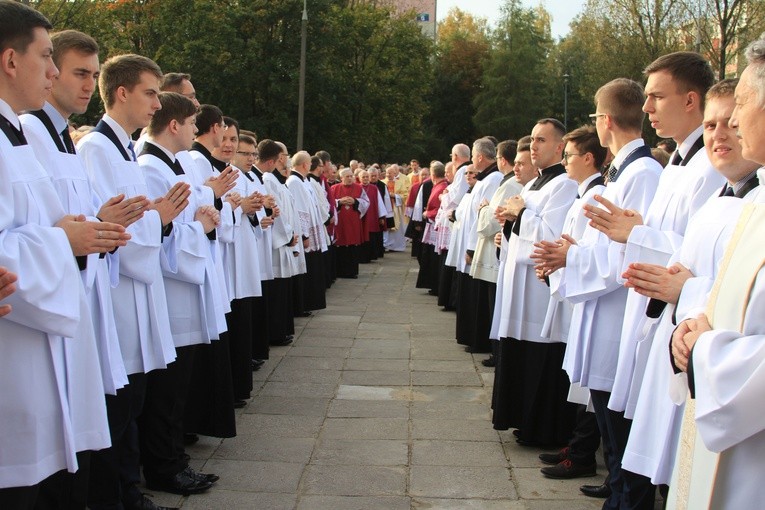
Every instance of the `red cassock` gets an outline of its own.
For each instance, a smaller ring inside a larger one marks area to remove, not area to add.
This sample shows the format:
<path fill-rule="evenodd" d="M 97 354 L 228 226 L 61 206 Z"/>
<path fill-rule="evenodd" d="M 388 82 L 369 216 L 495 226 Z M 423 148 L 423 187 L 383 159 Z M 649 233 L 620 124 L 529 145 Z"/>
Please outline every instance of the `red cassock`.
<path fill-rule="evenodd" d="M 339 199 L 350 196 L 356 200 L 357 206 L 339 205 L 337 211 L 337 225 L 335 228 L 335 238 L 337 246 L 349 246 L 360 245 L 364 240 L 364 227 L 362 221 L 361 214 L 358 208 L 358 202 L 364 191 L 361 185 L 354 183 L 348 186 L 341 183 L 331 187 L 331 197 L 334 203 Z"/>
<path fill-rule="evenodd" d="M 407 198 L 406 205 L 407 208 L 413 208 L 415 204 L 419 189 L 423 182 L 418 182 L 412 185 L 410 192 Z"/>
<path fill-rule="evenodd" d="M 433 186 L 426 208 L 425 215 L 428 220 L 433 223 L 441 205 L 440 195 L 444 193 L 444 192 L 449 184 L 445 179 Z"/>
<path fill-rule="evenodd" d="M 363 219 L 365 227 L 364 230 L 364 242 L 368 241 L 370 232 L 381 232 L 380 217 L 379 219 L 380 213 L 378 205 L 378 200 L 379 190 L 375 184 L 369 184 L 363 187 L 369 200 L 370 205 Z"/>

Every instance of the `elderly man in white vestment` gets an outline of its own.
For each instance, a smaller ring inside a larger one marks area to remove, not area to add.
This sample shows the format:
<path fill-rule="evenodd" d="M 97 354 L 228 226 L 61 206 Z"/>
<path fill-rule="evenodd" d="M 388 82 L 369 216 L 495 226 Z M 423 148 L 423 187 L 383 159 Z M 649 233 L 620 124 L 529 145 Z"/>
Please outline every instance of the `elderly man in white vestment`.
<path fill-rule="evenodd" d="M 1 427 L 0 452 L 0 508 L 33 508 L 39 483 L 60 470 L 75 472 L 78 468 L 76 453 L 82 450 L 106 448 L 109 444 L 108 422 L 103 402 L 104 391 L 92 323 L 78 265 L 88 254 L 107 252 L 125 244 L 129 237 L 120 225 L 87 221 L 84 216 L 66 215 L 50 179 L 36 158 L 24 135 L 18 116 L 22 111 L 41 109 L 58 72 L 51 57 L 53 48 L 47 31 L 52 27 L 45 17 L 28 7 L 16 2 L 3 0 L 0 5 L 0 177 L 4 184 L 0 204 L 0 262 L 6 286 L 11 274 L 18 274 L 17 291 L 9 296 L 7 286 L 2 293 L 6 299 L 0 321 L 0 388 Z M 89 345 L 90 349 L 74 348 L 81 343 Z"/>
<path fill-rule="evenodd" d="M 687 372 L 692 400 L 687 402 L 675 471 L 672 482 L 668 508 L 759 508 L 762 503 L 762 481 L 765 476 L 765 421 L 761 410 L 765 388 L 763 369 L 765 365 L 765 324 L 762 311 L 765 304 L 765 275 L 762 252 L 762 240 L 765 229 L 762 192 L 755 192 L 753 198 L 756 203 L 747 205 L 740 216 L 711 291 L 705 313 L 680 324 L 673 335 L 672 350 L 675 366 Z M 741 138 L 743 157 L 765 165 L 765 77 L 765 37 L 761 37 L 746 49 L 748 64 L 735 91 L 735 107 L 730 123 Z"/>

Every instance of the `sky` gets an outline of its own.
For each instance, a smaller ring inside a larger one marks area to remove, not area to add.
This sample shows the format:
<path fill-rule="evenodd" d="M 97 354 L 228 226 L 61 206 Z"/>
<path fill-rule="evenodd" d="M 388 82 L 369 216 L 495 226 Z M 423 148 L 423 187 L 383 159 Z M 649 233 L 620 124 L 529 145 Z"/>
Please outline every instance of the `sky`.
<path fill-rule="evenodd" d="M 457 7 L 476 16 L 486 17 L 491 25 L 493 21 L 499 14 L 499 9 L 502 2 L 498 0 L 437 0 L 437 17 L 439 21 L 446 17 L 449 10 L 453 7 Z M 558 38 L 567 34 L 569 22 L 580 12 L 585 2 L 584 0 L 541 0 L 541 2 L 553 17 L 551 30 L 554 38 Z M 539 4 L 540 0 L 521 0 L 525 6 L 535 6 Z"/>

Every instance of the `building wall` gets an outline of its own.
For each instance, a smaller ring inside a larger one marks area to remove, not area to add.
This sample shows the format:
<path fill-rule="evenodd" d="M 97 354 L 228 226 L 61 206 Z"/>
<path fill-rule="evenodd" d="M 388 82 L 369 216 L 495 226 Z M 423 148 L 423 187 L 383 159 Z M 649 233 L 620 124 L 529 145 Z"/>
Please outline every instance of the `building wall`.
<path fill-rule="evenodd" d="M 414 10 L 418 24 L 422 27 L 423 33 L 435 39 L 436 31 L 436 0 L 389 0 L 392 5 L 400 12 L 405 12 L 410 10 Z"/>

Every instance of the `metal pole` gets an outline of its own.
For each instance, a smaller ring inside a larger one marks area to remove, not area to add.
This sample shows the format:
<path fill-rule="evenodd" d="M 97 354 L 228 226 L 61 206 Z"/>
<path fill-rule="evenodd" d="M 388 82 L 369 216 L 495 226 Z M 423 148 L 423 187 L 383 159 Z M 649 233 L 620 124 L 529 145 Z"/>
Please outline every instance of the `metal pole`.
<path fill-rule="evenodd" d="M 564 125 L 567 131 L 568 117 L 568 87 L 570 75 L 567 73 L 563 75 L 564 81 Z"/>
<path fill-rule="evenodd" d="M 304 127 L 305 88 L 306 60 L 307 24 L 308 20 L 307 7 L 307 0 L 304 0 L 304 5 L 301 24 L 301 50 L 300 59 L 299 82 L 298 126 L 297 129 L 297 139 L 296 150 L 299 151 L 303 149 Z"/>

